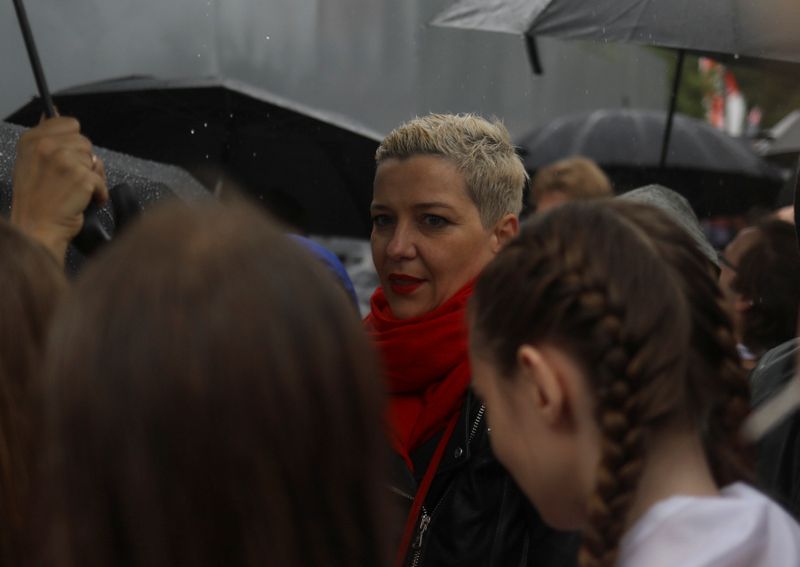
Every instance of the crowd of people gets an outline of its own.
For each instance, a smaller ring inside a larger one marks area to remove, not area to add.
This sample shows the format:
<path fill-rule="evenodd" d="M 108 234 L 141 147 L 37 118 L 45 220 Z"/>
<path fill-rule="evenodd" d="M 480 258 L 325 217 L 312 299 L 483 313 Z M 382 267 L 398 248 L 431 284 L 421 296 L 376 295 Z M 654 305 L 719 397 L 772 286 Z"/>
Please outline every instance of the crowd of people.
<path fill-rule="evenodd" d="M 556 567 L 800 565 L 800 414 L 789 415 L 759 443 L 741 434 L 751 408 L 769 399 L 792 377 L 799 360 L 800 248 L 790 223 L 768 218 L 747 229 L 720 254 L 708 243 L 687 200 L 666 187 L 648 186 L 615 198 L 610 181 L 595 163 L 577 156 L 528 175 L 504 125 L 473 115 L 427 115 L 400 125 L 378 146 L 372 204 L 372 256 L 379 279 L 367 316 L 360 321 L 352 286 L 335 257 L 284 227 L 244 199 L 166 204 L 143 215 L 68 281 L 63 272 L 65 251 L 81 228 L 86 205 L 108 199 L 103 166 L 75 120 L 57 116 L 24 133 L 18 146 L 10 220 L 0 222 L 0 561 L 2 565 L 83 566 L 482 566 Z"/>

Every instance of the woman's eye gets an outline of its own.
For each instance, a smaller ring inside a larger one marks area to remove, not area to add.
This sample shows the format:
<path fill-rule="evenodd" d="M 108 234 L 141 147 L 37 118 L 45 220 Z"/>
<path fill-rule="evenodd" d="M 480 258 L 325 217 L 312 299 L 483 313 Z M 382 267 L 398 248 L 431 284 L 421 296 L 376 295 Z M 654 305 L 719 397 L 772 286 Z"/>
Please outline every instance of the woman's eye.
<path fill-rule="evenodd" d="M 448 225 L 449 221 L 445 218 L 441 216 L 437 215 L 429 214 L 425 214 L 423 220 L 425 225 L 431 228 L 442 228 Z"/>
<path fill-rule="evenodd" d="M 372 223 L 374 227 L 379 228 L 387 226 L 391 223 L 391 216 L 384 214 L 372 215 Z"/>

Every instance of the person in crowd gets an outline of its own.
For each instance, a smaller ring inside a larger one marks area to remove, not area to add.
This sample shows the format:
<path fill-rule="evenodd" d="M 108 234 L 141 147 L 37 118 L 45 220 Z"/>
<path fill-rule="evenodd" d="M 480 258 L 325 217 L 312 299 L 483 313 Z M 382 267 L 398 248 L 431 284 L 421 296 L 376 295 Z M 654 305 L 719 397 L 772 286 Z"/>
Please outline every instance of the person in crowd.
<path fill-rule="evenodd" d="M 335 277 L 336 281 L 340 283 L 355 307 L 358 308 L 358 301 L 353 283 L 345 267 L 337 255 L 309 237 L 291 233 L 290 237 L 300 244 L 325 266 Z"/>
<path fill-rule="evenodd" d="M 387 378 L 389 395 L 388 424 L 394 457 L 392 488 L 408 515 L 396 554 L 395 565 L 458 565 L 462 567 L 497 565 L 574 565 L 575 539 L 546 528 L 491 453 L 482 402 L 471 393 L 465 308 L 480 270 L 516 235 L 526 173 L 504 126 L 473 115 L 428 115 L 399 126 L 384 139 L 376 153 L 377 168 L 371 209 L 373 228 L 371 238 L 373 259 L 381 285 L 374 293 L 365 325 L 380 350 Z"/>
<path fill-rule="evenodd" d="M 584 567 L 609 566 L 793 565 L 800 562 L 800 527 L 777 505 L 742 481 L 750 476 L 747 450 L 738 434 L 749 406 L 747 382 L 738 360 L 732 329 L 708 263 L 690 236 L 661 211 L 639 204 L 613 201 L 602 204 L 572 203 L 531 219 L 517 239 L 500 252 L 478 280 L 470 309 L 471 344 L 475 389 L 486 400 L 493 448 L 550 525 L 584 531 L 579 563 Z"/>
<path fill-rule="evenodd" d="M 744 364 L 749 369 L 754 367 L 764 352 L 794 337 L 800 300 L 800 254 L 798 250 L 794 228 L 790 223 L 775 219 L 768 219 L 740 232 L 726 248 L 721 257 L 720 285 L 726 297 L 729 312 L 734 322 Z"/>
<path fill-rule="evenodd" d="M 79 274 L 69 299 L 56 314 L 44 369 L 44 465 L 37 493 L 40 497 L 36 532 L 44 566 L 248 566 L 358 567 L 386 565 L 385 532 L 391 524 L 386 505 L 385 472 L 388 449 L 381 425 L 384 397 L 373 350 L 348 297 L 325 267 L 250 206 L 207 203 L 194 205 L 164 205 L 136 222 Z"/>
<path fill-rule="evenodd" d="M 44 120 L 37 126 L 24 132 L 19 140 L 12 181 L 12 203 L 10 221 L 29 236 L 42 243 L 63 266 L 68 243 L 79 233 L 83 223 L 83 212 L 92 200 L 102 203 L 108 199 L 108 192 L 102 160 L 94 154 L 91 142 L 80 133 L 80 125 L 77 120 L 67 117 L 57 117 Z"/>
<path fill-rule="evenodd" d="M 557 205 L 568 201 L 612 197 L 614 193 L 609 178 L 593 160 L 580 156 L 574 156 L 540 168 L 533 177 L 531 184 L 532 199 L 538 212 L 543 212 Z"/>
<path fill-rule="evenodd" d="M 796 407 L 758 441 L 758 475 L 763 487 L 780 502 L 800 521 L 800 412 Z M 797 333 L 795 337 L 775 347 L 764 354 L 750 376 L 752 391 L 753 410 L 758 411 L 777 396 L 785 395 L 785 388 L 795 379 L 800 384 L 800 311 L 799 309 Z M 795 210 L 800 210 L 800 168 L 795 177 Z M 796 231 L 796 249 L 800 254 L 800 232 Z"/>
<path fill-rule="evenodd" d="M 0 220 L 0 319 L 3 323 L 0 327 L 0 566 L 29 564 L 23 539 L 25 525 L 29 519 L 28 515 L 31 479 L 38 451 L 36 443 L 40 423 L 38 402 L 39 386 L 39 373 L 49 324 L 58 303 L 66 289 L 66 280 L 56 261 L 42 245 L 30 239 L 5 220 Z"/>
<path fill-rule="evenodd" d="M 760 485 L 800 521 L 800 412 L 796 408 L 759 439 L 757 447 L 757 468 Z M 797 337 L 783 343 L 765 353 L 750 375 L 753 409 L 757 410 L 782 392 L 792 379 L 800 381 L 798 374 L 800 366 L 800 336 L 800 325 L 797 331 Z"/>

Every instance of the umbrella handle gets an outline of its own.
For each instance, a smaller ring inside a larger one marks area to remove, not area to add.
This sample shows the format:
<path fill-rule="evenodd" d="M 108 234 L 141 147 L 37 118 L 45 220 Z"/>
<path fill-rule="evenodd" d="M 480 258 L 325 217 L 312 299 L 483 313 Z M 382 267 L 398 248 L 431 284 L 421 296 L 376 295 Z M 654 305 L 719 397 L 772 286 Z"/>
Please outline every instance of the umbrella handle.
<path fill-rule="evenodd" d="M 126 183 L 122 183 L 113 187 L 109 192 L 115 221 L 115 236 L 127 227 L 129 223 L 139 216 L 142 212 L 142 208 L 136 198 L 132 187 Z"/>
<path fill-rule="evenodd" d="M 85 256 L 90 256 L 106 243 L 110 241 L 112 237 L 103 225 L 99 217 L 99 207 L 93 202 L 84 210 L 84 221 L 82 229 L 73 240 L 75 247 Z M 115 221 L 115 234 L 119 233 L 127 224 L 142 211 L 135 197 L 132 189 L 126 182 L 113 187 L 109 192 L 111 200 L 113 217 Z"/>
<path fill-rule="evenodd" d="M 106 242 L 110 241 L 111 237 L 108 232 L 102 224 L 99 217 L 99 208 L 93 201 L 84 211 L 84 220 L 83 225 L 80 231 L 72 241 L 73 245 L 85 256 L 89 256 L 99 249 Z"/>

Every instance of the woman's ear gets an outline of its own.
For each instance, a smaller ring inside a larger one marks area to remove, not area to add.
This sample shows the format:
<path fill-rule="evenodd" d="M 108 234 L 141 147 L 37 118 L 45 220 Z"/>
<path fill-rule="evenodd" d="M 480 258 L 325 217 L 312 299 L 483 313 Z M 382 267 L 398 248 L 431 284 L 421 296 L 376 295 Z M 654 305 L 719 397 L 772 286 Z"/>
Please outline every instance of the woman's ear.
<path fill-rule="evenodd" d="M 562 380 L 557 367 L 549 357 L 545 356 L 541 350 L 531 345 L 521 345 L 517 353 L 517 360 L 519 371 L 518 379 L 522 382 L 522 387 L 527 403 L 533 403 L 538 414 L 546 424 L 555 426 L 562 420 L 567 409 L 567 395 L 566 386 Z"/>
<path fill-rule="evenodd" d="M 519 233 L 519 220 L 516 214 L 506 213 L 496 224 L 493 229 L 494 247 L 494 252 L 497 253 Z"/>

